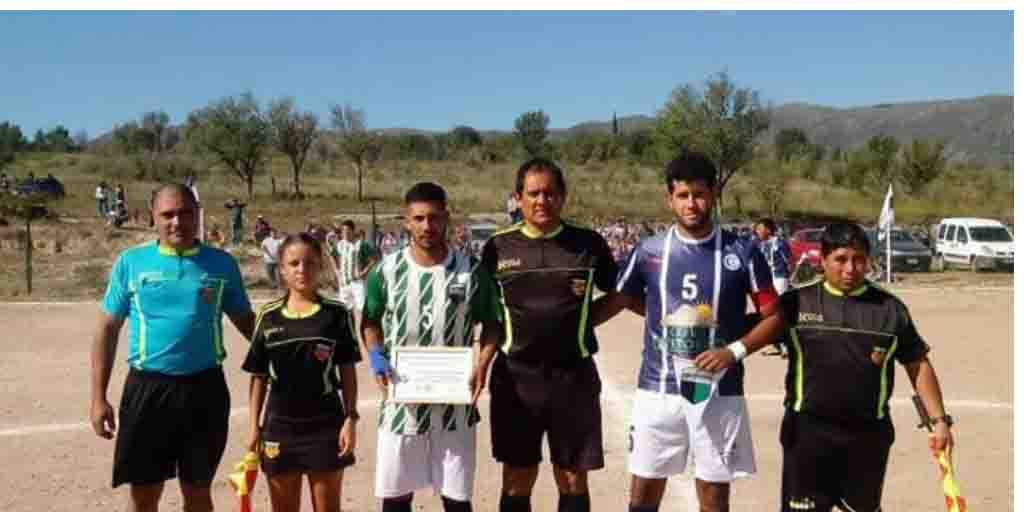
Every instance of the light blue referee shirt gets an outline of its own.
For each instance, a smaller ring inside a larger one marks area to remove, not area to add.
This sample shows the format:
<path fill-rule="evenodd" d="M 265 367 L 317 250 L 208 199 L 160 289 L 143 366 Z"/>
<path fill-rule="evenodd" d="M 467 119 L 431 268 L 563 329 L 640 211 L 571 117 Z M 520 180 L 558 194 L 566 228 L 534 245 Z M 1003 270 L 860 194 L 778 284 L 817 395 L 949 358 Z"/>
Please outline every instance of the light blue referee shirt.
<path fill-rule="evenodd" d="M 226 355 L 223 340 L 222 313 L 243 314 L 251 312 L 251 305 L 245 290 L 238 264 L 230 254 L 201 244 L 182 252 L 150 242 L 126 250 L 120 254 L 113 268 L 107 290 L 101 306 L 106 313 L 114 317 L 129 320 L 129 366 L 138 369 L 172 375 L 190 375 L 218 366 Z"/>

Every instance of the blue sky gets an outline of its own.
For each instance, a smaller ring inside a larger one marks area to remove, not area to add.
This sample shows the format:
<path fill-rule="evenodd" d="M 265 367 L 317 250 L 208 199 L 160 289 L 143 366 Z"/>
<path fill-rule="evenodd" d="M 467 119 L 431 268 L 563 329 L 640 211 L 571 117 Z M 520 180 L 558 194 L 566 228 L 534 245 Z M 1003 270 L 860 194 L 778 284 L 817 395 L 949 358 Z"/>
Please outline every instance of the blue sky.
<path fill-rule="evenodd" d="M 0 13 L 0 60 L 3 64 L 0 120 L 15 121 L 26 135 L 60 124 L 96 136 L 149 110 L 164 109 L 175 125 L 209 101 L 250 90 L 263 102 L 282 96 L 294 97 L 301 108 L 318 113 L 325 125 L 330 104 L 348 102 L 367 111 L 370 126 L 445 130 L 462 123 L 482 129 L 510 129 L 517 114 L 543 107 L 555 128 L 618 114 L 654 114 L 677 84 L 697 83 L 724 69 L 741 85 L 753 87 L 774 105 L 797 101 L 841 107 L 914 100 L 970 97 L 987 94 L 1013 94 L 1013 18 L 1009 12 L 968 13 L 884 12 L 875 13 L 799 12 L 569 13 L 166 13 L 120 14 L 98 13 Z"/>

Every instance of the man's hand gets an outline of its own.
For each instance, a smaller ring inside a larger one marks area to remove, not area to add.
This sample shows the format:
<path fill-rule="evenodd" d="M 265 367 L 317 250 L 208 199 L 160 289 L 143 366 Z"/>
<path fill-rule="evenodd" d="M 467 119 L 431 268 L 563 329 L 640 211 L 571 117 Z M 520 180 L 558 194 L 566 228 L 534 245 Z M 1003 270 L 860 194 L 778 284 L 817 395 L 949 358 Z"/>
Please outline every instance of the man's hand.
<path fill-rule="evenodd" d="M 470 388 L 472 392 L 472 396 L 471 405 L 475 406 L 477 403 L 480 396 L 487 385 L 487 368 L 485 367 L 477 366 L 474 370 L 470 378 Z"/>
<path fill-rule="evenodd" d="M 705 351 L 698 355 L 694 362 L 699 369 L 711 372 L 717 372 L 729 368 L 736 362 L 735 357 L 729 349 L 725 348 L 720 348 Z"/>
<path fill-rule="evenodd" d="M 356 442 L 356 429 L 355 420 L 347 417 L 339 433 L 338 444 L 339 449 L 338 454 L 339 458 L 351 457 L 354 453 Z"/>
<path fill-rule="evenodd" d="M 954 445 L 953 437 L 950 428 L 943 420 L 934 425 L 933 431 L 929 435 L 929 448 L 935 457 L 948 448 L 950 458 L 952 458 L 952 453 Z"/>
<path fill-rule="evenodd" d="M 91 407 L 90 416 L 91 423 L 94 431 L 99 437 L 106 439 L 112 439 L 116 430 L 116 421 L 113 409 L 107 400 L 103 399 L 94 400 Z"/>

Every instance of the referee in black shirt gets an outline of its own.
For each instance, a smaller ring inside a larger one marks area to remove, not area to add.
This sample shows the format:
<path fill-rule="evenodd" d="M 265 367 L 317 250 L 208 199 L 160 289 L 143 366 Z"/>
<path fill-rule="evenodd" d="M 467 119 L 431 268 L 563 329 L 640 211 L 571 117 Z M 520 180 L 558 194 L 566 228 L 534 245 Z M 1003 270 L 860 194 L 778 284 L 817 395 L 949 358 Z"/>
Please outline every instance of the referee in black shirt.
<path fill-rule="evenodd" d="M 606 241 L 595 231 L 564 222 L 560 215 L 568 192 L 562 172 L 552 161 L 538 157 L 523 164 L 516 175 L 516 194 L 525 220 L 495 234 L 484 246 L 481 264 L 495 277 L 500 289 L 506 335 L 491 371 L 491 431 L 494 456 L 504 466 L 499 512 L 528 512 L 542 456 L 542 438 L 546 433 L 559 497 L 558 512 L 590 512 L 587 472 L 604 467 L 600 401 L 601 382 L 592 356 L 598 349 L 594 328 L 614 313 L 608 302 L 614 291 L 617 268 Z M 595 288 L 608 294 L 592 301 Z"/>
<path fill-rule="evenodd" d="M 779 436 L 783 448 L 782 511 L 830 511 L 834 507 L 844 510 L 879 511 L 888 453 L 895 436 L 888 403 L 893 391 L 895 362 L 903 365 L 917 394 L 922 398 L 935 429 L 929 445 L 933 451 L 952 449 L 952 418 L 946 413 L 937 376 L 927 356 L 930 348 L 920 337 L 904 304 L 896 297 L 865 279 L 870 244 L 862 228 L 846 221 L 826 226 L 822 237 L 823 279 L 785 293 L 779 301 L 787 326 L 786 344 L 790 355 L 786 380 L 786 411 Z"/>

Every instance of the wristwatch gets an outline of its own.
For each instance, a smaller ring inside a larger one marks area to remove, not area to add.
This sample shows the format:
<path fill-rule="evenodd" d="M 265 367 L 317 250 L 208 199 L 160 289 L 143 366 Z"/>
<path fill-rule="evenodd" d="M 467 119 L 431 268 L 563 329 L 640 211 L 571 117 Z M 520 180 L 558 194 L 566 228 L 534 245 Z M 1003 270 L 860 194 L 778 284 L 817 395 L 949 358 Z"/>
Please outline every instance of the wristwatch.
<path fill-rule="evenodd" d="M 346 418 L 351 420 L 354 421 L 358 421 L 360 418 L 360 414 L 354 409 L 353 409 L 346 414 Z"/>
<path fill-rule="evenodd" d="M 952 427 L 954 425 L 954 421 L 952 416 L 948 414 L 938 417 L 930 418 L 929 420 L 931 425 L 934 425 L 940 422 L 944 422 L 948 427 Z"/>

